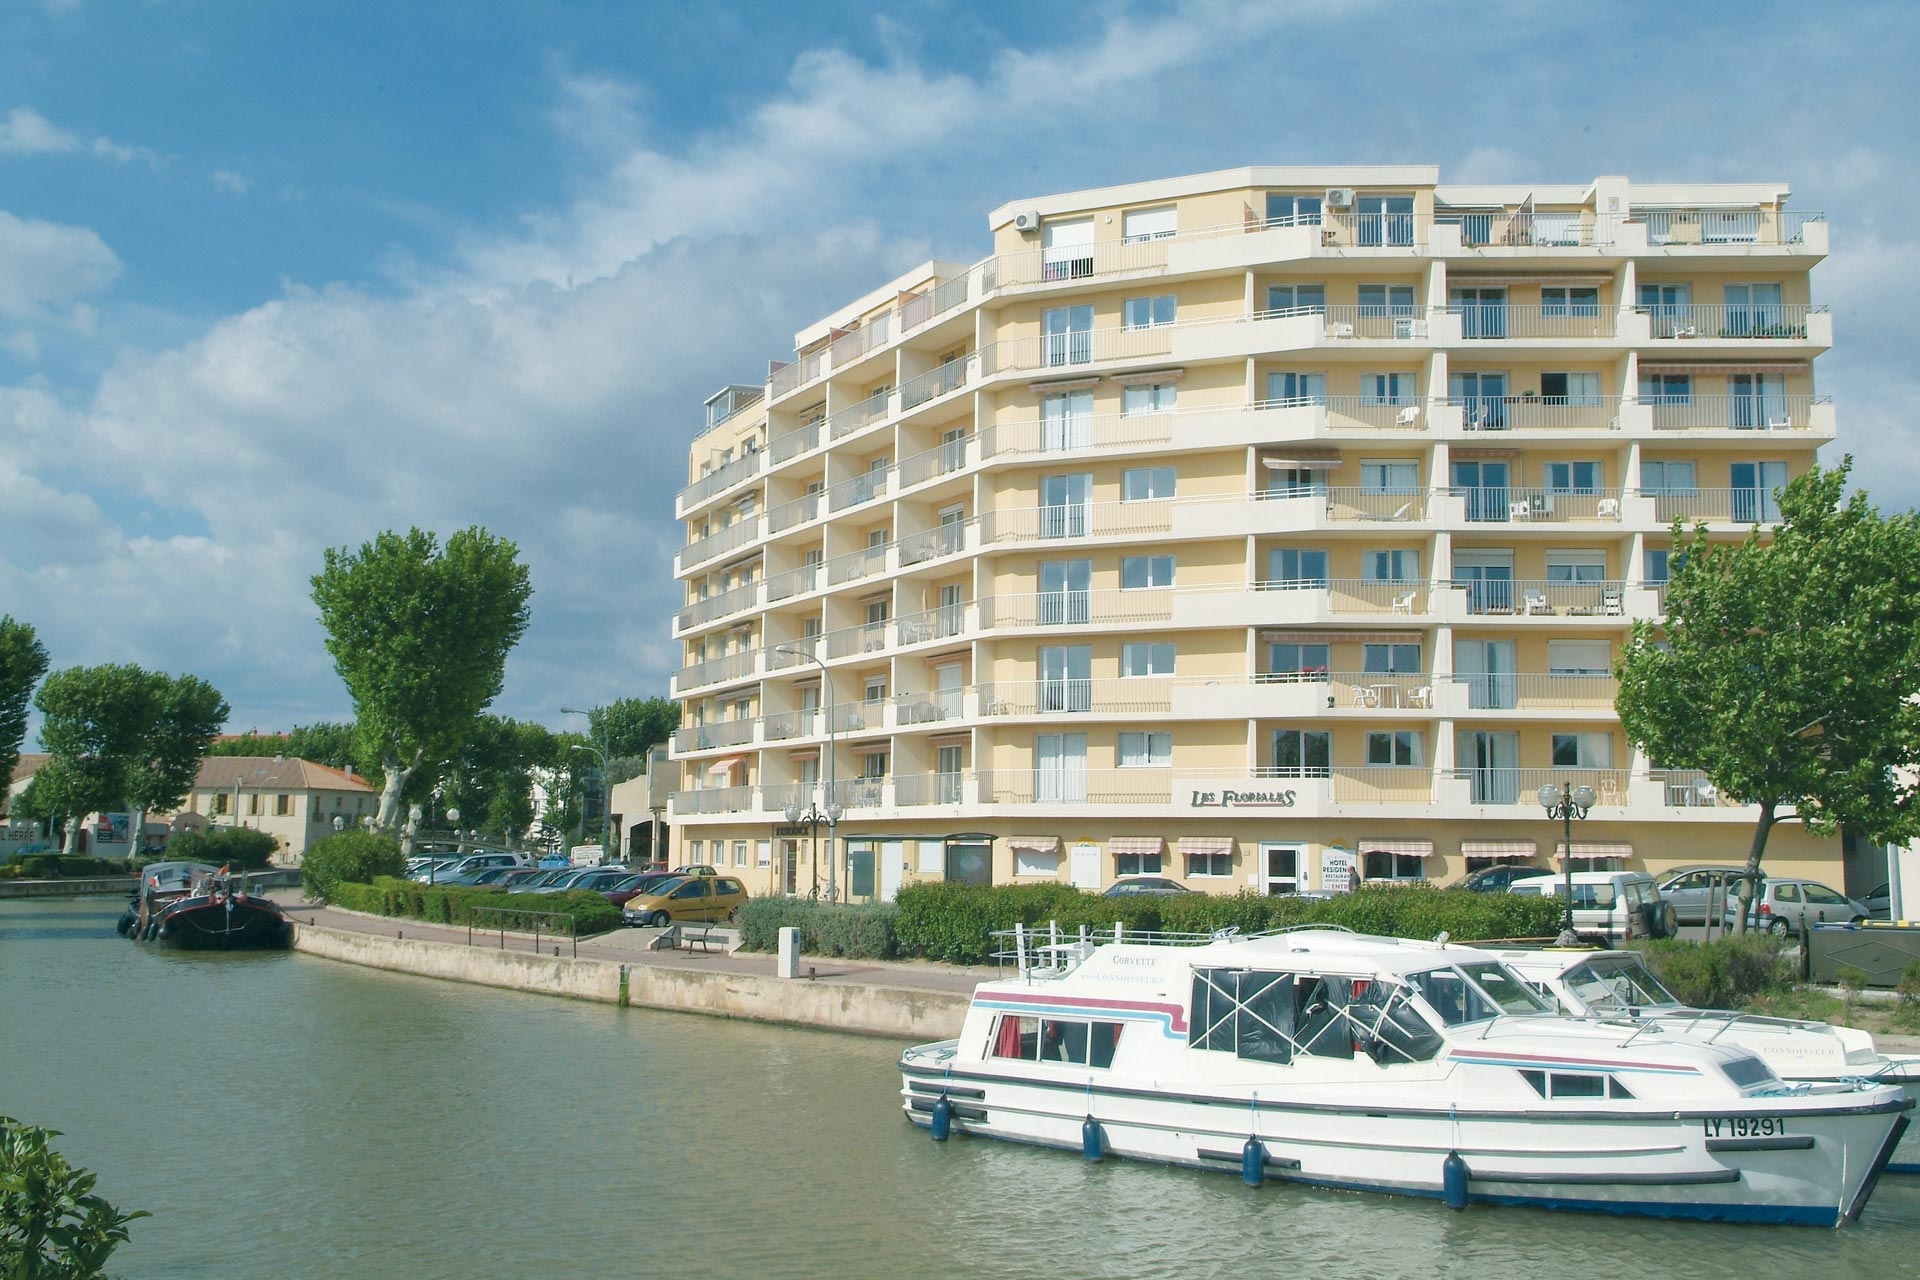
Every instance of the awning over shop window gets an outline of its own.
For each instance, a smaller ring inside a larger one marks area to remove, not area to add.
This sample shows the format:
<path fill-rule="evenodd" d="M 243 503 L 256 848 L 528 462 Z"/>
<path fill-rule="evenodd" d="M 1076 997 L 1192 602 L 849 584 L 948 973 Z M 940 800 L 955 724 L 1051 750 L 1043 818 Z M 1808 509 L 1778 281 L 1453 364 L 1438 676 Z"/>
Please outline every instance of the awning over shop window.
<path fill-rule="evenodd" d="M 747 759 L 747 755 L 742 754 L 724 757 L 711 763 L 707 768 L 707 772 L 712 775 L 724 775 L 729 774 L 736 768 L 742 765 Z"/>
<path fill-rule="evenodd" d="M 1117 836 L 1108 838 L 1106 845 L 1107 853 L 1116 856 L 1158 856 L 1164 853 L 1165 837 Z"/>
<path fill-rule="evenodd" d="M 1008 847 L 1016 851 L 1045 852 L 1059 852 L 1062 844 L 1060 836 L 1055 835 L 1043 835 L 1039 836 L 1007 836 Z"/>
<path fill-rule="evenodd" d="M 1603 842 L 1584 842 L 1574 841 L 1572 847 L 1572 857 L 1577 858 L 1631 858 L 1633 854 L 1633 846 L 1629 843 Z M 1566 842 L 1556 842 L 1556 860 L 1563 860 L 1568 856 Z"/>
<path fill-rule="evenodd" d="M 1530 860 L 1537 855 L 1537 843 L 1530 840 L 1490 840 L 1476 841 L 1468 840 L 1461 843 L 1461 853 L 1463 857 L 1502 860 Z"/>
<path fill-rule="evenodd" d="M 1236 846 L 1236 837 L 1223 835 L 1181 837 L 1179 841 L 1179 853 L 1184 856 L 1232 855 Z"/>
<path fill-rule="evenodd" d="M 1383 853 L 1424 858 L 1435 856 L 1434 843 L 1430 840 L 1388 839 L 1363 839 L 1358 842 L 1359 853 Z"/>

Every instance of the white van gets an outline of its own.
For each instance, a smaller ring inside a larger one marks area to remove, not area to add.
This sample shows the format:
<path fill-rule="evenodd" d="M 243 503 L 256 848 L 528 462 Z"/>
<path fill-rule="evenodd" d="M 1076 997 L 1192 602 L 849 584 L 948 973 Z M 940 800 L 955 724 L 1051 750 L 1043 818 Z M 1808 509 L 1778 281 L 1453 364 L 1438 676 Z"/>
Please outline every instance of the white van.
<path fill-rule="evenodd" d="M 1626 871 L 1590 871 L 1572 873 L 1574 931 L 1583 938 L 1614 946 L 1638 938 L 1674 936 L 1677 923 L 1672 905 L 1662 900 L 1656 880 L 1646 873 Z M 1509 891 L 1561 898 L 1567 889 L 1565 874 L 1545 874 L 1518 880 L 1509 885 Z"/>

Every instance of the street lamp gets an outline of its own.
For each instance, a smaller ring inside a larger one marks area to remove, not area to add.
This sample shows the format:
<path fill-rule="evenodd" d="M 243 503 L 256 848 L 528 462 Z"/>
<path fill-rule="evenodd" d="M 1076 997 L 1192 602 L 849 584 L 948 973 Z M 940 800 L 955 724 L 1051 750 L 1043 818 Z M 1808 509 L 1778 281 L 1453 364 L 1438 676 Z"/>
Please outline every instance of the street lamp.
<path fill-rule="evenodd" d="M 789 823 L 808 821 L 817 843 L 817 823 L 823 819 L 829 825 L 829 853 L 827 895 L 829 902 L 837 899 L 835 876 L 837 857 L 835 852 L 837 824 L 844 811 L 836 801 L 837 779 L 835 755 L 837 709 L 831 674 L 823 661 L 811 650 L 783 644 L 774 646 L 772 651 L 810 660 L 820 668 L 828 700 L 827 721 L 827 774 L 822 790 L 823 803 L 815 803 L 804 817 L 798 803 L 788 806 Z M 813 853 L 814 894 L 818 896 L 818 863 L 816 842 Z"/>
<path fill-rule="evenodd" d="M 600 761 L 603 778 L 603 806 L 602 857 L 603 864 L 613 861 L 609 830 L 610 818 L 610 796 L 605 793 L 609 773 L 606 754 L 598 748 L 587 744 L 570 744 L 570 750 L 575 752 L 586 751 L 593 753 Z"/>
<path fill-rule="evenodd" d="M 1574 915 L 1571 824 L 1575 817 L 1585 819 L 1597 798 L 1594 788 L 1585 784 L 1576 786 L 1568 781 L 1558 785 L 1544 784 L 1538 789 L 1537 796 L 1549 818 L 1563 820 L 1565 853 L 1563 858 L 1565 903 L 1561 933 L 1556 941 L 1559 946 L 1578 946 L 1579 942 L 1574 923 Z"/>
<path fill-rule="evenodd" d="M 450 807 L 446 809 L 446 816 L 452 828 L 456 843 L 455 856 L 458 857 L 464 854 L 464 845 L 458 825 L 460 818 L 460 810 L 456 807 Z"/>

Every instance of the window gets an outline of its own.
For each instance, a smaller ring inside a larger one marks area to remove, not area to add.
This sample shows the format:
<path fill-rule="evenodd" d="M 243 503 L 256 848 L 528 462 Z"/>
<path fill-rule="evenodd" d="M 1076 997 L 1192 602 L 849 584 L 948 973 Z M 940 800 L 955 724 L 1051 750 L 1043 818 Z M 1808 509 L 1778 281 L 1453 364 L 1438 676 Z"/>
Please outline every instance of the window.
<path fill-rule="evenodd" d="M 1289 315 L 1306 314 L 1324 314 L 1326 310 L 1325 284 L 1284 284 L 1269 286 L 1267 292 L 1267 312 Z"/>
<path fill-rule="evenodd" d="M 284 817 L 293 815 L 292 795 L 283 793 L 275 796 L 274 815 Z"/>
<path fill-rule="evenodd" d="M 1330 667 L 1330 647 L 1327 643 L 1286 641 L 1270 643 L 1268 654 L 1268 672 L 1284 679 L 1326 680 Z"/>
<path fill-rule="evenodd" d="M 1091 447 L 1092 441 L 1093 398 L 1091 391 L 1047 394 L 1043 399 L 1042 414 L 1042 451 L 1057 452 Z"/>
<path fill-rule="evenodd" d="M 1547 317 L 1563 318 L 1572 317 L 1597 317 L 1599 313 L 1599 292 L 1597 287 L 1566 287 L 1551 286 L 1542 288 L 1542 316 Z"/>
<path fill-rule="evenodd" d="M 1696 492 L 1696 464 L 1690 460 L 1644 460 L 1642 464 L 1642 493 L 1689 496 Z"/>
<path fill-rule="evenodd" d="M 1788 465 L 1783 461 L 1735 462 L 1730 465 L 1729 472 L 1732 490 L 1732 518 L 1744 522 L 1779 521 L 1781 517 L 1777 491 L 1788 483 Z"/>
<path fill-rule="evenodd" d="M 1457 970 L 1446 968 L 1409 974 L 1408 980 L 1448 1026 L 1488 1020 L 1498 1016 L 1501 1010 Z"/>
<path fill-rule="evenodd" d="M 1420 577 L 1420 553 L 1418 549 L 1386 549 L 1363 551 L 1363 578 L 1369 581 L 1397 583 L 1417 582 Z"/>
<path fill-rule="evenodd" d="M 1149 853 L 1129 852 L 1118 852 L 1114 854 L 1116 876 L 1147 875 L 1157 875 L 1163 872 L 1163 854 L 1157 850 Z"/>
<path fill-rule="evenodd" d="M 1563 493 L 1592 494 L 1599 489 L 1602 477 L 1602 465 L 1597 461 L 1582 460 L 1547 462 L 1544 468 L 1546 486 L 1550 492 Z"/>
<path fill-rule="evenodd" d="M 1040 535 L 1047 538 L 1081 537 L 1086 535 L 1092 487 L 1092 473 L 1043 476 L 1041 485 Z"/>
<path fill-rule="evenodd" d="M 1121 559 L 1121 589 L 1140 589 L 1172 586 L 1173 580 L 1174 558 L 1171 554 L 1150 556 L 1128 556 Z"/>
<path fill-rule="evenodd" d="M 1118 766 L 1123 768 L 1144 767 L 1162 767 L 1171 765 L 1171 734 L 1167 732 L 1121 732 L 1118 736 Z"/>
<path fill-rule="evenodd" d="M 1326 375 L 1322 372 L 1273 371 L 1267 374 L 1267 400 L 1282 405 L 1325 405 L 1327 401 Z"/>
<path fill-rule="evenodd" d="M 1043 275 L 1046 280 L 1088 277 L 1093 271 L 1094 221 L 1090 217 L 1046 223 L 1043 229 Z"/>
<path fill-rule="evenodd" d="M 1084 645 L 1044 646 L 1039 649 L 1038 664 L 1040 678 L 1038 690 L 1038 709 L 1043 712 L 1086 712 L 1091 710 L 1091 646 Z"/>
<path fill-rule="evenodd" d="M 763 868 L 771 866 L 771 842 L 767 840 L 756 841 L 756 865 Z"/>
<path fill-rule="evenodd" d="M 1272 742 L 1272 768 L 1278 777 L 1325 777 L 1330 775 L 1330 733 L 1326 731 L 1313 731 L 1293 729 L 1274 730 Z"/>
<path fill-rule="evenodd" d="M 733 843 L 733 865 L 743 867 L 747 865 L 749 841 L 736 839 Z"/>
<path fill-rule="evenodd" d="M 1121 501 L 1140 501 L 1173 497 L 1175 493 L 1176 467 L 1171 466 L 1131 468 L 1122 471 Z"/>
<path fill-rule="evenodd" d="M 1601 1098 L 1630 1099 L 1635 1096 L 1616 1078 L 1603 1074 L 1585 1074 L 1522 1069 L 1519 1073 L 1540 1097 L 1565 1098 Z"/>
<path fill-rule="evenodd" d="M 1123 303 L 1123 329 L 1147 328 L 1173 324 L 1176 318 L 1177 304 L 1176 295 L 1167 294 L 1125 299 Z"/>
<path fill-rule="evenodd" d="M 1361 405 L 1366 406 L 1406 406 L 1414 403 L 1416 377 L 1413 373 L 1393 372 L 1371 372 L 1360 375 Z"/>
<path fill-rule="evenodd" d="M 1553 583 L 1597 583 L 1606 579 L 1605 551 L 1549 550 L 1546 554 L 1546 581 Z"/>
<path fill-rule="evenodd" d="M 1422 674 L 1421 647 L 1420 643 L 1365 643 L 1362 647 L 1363 660 L 1362 671 L 1371 674 Z"/>
<path fill-rule="evenodd" d="M 1177 399 L 1177 387 L 1173 382 L 1129 385 L 1123 388 L 1122 399 L 1122 416 L 1135 416 L 1158 413 L 1170 413 L 1175 410 Z"/>
<path fill-rule="evenodd" d="M 1362 873 L 1365 881 L 1415 881 L 1424 880 L 1425 865 L 1423 856 L 1415 854 L 1395 852 L 1384 850 L 1368 850 L 1362 849 Z"/>
<path fill-rule="evenodd" d="M 1724 319 L 1722 336 L 1752 338 L 1801 336 L 1797 333 L 1790 333 L 1784 322 L 1781 285 L 1777 283 L 1756 283 L 1752 284 L 1726 284 L 1723 291 Z"/>
<path fill-rule="evenodd" d="M 1583 407 L 1599 406 L 1602 402 L 1599 373 L 1585 371 L 1549 371 L 1540 373 L 1540 395 L 1544 403 Z"/>
<path fill-rule="evenodd" d="M 1234 856 L 1231 852 L 1190 853 L 1185 855 L 1185 873 L 1188 877 L 1209 878 L 1224 878 L 1232 876 Z"/>
<path fill-rule="evenodd" d="M 1047 309 L 1043 314 L 1043 363 L 1049 367 L 1085 363 L 1092 359 L 1092 340 L 1093 308 L 1091 303 L 1073 306 Z"/>
<path fill-rule="evenodd" d="M 964 767 L 964 747 L 960 744 L 945 744 L 936 749 L 935 771 L 938 778 L 939 803 L 959 803 L 963 798 L 962 776 Z"/>
<path fill-rule="evenodd" d="M 1366 734 L 1367 765 L 1411 767 L 1423 764 L 1423 734 L 1418 731 L 1373 731 Z"/>
<path fill-rule="evenodd" d="M 1269 226 L 1295 226 L 1318 225 L 1322 223 L 1322 196 L 1317 194 L 1311 195 L 1279 193 L 1268 193 L 1266 199 L 1266 220 Z"/>
<path fill-rule="evenodd" d="M 216 793 L 211 797 L 210 814 L 221 815 L 230 813 L 230 797 L 224 793 Z"/>
<path fill-rule="evenodd" d="M 1327 496 L 1326 472 L 1314 468 L 1304 467 L 1276 467 L 1268 466 L 1264 496 L 1272 498 Z"/>
<path fill-rule="evenodd" d="M 1171 237 L 1177 233 L 1177 208 L 1170 205 L 1156 208 L 1126 211 L 1123 215 L 1123 240 L 1128 243 Z"/>
<path fill-rule="evenodd" d="M 689 865 L 696 865 L 701 862 L 704 849 L 703 842 L 697 838 L 687 841 L 686 850 L 686 855 L 688 859 Z"/>
<path fill-rule="evenodd" d="M 1174 674 L 1175 645 L 1171 642 L 1129 642 L 1122 645 L 1121 656 L 1121 673 L 1123 677 L 1142 676 L 1169 676 Z"/>
<path fill-rule="evenodd" d="M 874 704 L 884 701 L 887 695 L 887 678 L 883 675 L 865 678 L 864 687 L 864 696 L 863 701 L 869 704 Z"/>
<path fill-rule="evenodd" d="M 1269 551 L 1268 578 L 1267 586 L 1288 589 L 1325 588 L 1329 582 L 1329 553 L 1326 549 L 1278 548 Z"/>
<path fill-rule="evenodd" d="M 1407 318 L 1415 316 L 1414 287 L 1410 284 L 1362 284 L 1357 288 L 1361 316 Z"/>
<path fill-rule="evenodd" d="M 1786 401 L 1784 377 L 1779 374 L 1735 374 L 1728 377 L 1730 424 L 1734 429 L 1766 429 L 1771 427 L 1792 425 Z"/>
<path fill-rule="evenodd" d="M 248 796 L 248 815 L 257 817 L 262 812 L 261 795 L 257 792 Z"/>
<path fill-rule="evenodd" d="M 888 772 L 889 753 L 885 751 L 863 752 L 861 778 L 868 781 L 877 782 L 885 778 Z"/>
<path fill-rule="evenodd" d="M 1639 382 L 1639 397 L 1643 402 L 1654 405 L 1685 405 L 1691 402 L 1691 375 L 1687 373 L 1676 373 L 1642 372 Z"/>
<path fill-rule="evenodd" d="M 1553 639 L 1548 641 L 1549 655 L 1549 674 L 1553 676 L 1605 676 L 1611 673 L 1610 644 L 1605 640 L 1569 640 Z"/>
<path fill-rule="evenodd" d="M 1355 217 L 1357 243 L 1364 246 L 1392 245 L 1409 246 L 1414 243 L 1414 228 L 1413 197 L 1409 195 L 1363 195 L 1358 198 Z"/>
<path fill-rule="evenodd" d="M 1419 463 L 1411 460 L 1363 460 L 1361 464 L 1361 488 L 1364 493 L 1393 494 L 1410 494 L 1419 492 L 1418 475 Z"/>
<path fill-rule="evenodd" d="M 1551 737 L 1553 766 L 1557 768 L 1568 767 L 1606 769 L 1612 766 L 1612 737 L 1605 733 L 1555 733 Z"/>
<path fill-rule="evenodd" d="M 1090 618 L 1090 595 L 1091 561 L 1087 559 L 1057 561 L 1041 561 L 1039 568 L 1040 586 L 1038 604 L 1039 621 L 1041 625 L 1066 625 L 1085 624 Z"/>
<path fill-rule="evenodd" d="M 1644 553 L 1643 567 L 1644 571 L 1644 580 L 1649 584 L 1666 584 L 1670 579 L 1670 548 L 1647 548 Z"/>
<path fill-rule="evenodd" d="M 1040 849 L 1016 846 L 1014 850 L 1014 876 L 1057 878 L 1061 855 L 1057 849 Z"/>
<path fill-rule="evenodd" d="M 1035 800 L 1041 802 L 1084 802 L 1086 798 L 1086 771 L 1087 737 L 1086 733 L 1042 733 L 1035 736 Z"/>
<path fill-rule="evenodd" d="M 1125 1024 L 1117 1022 L 1041 1018 L 1001 1015 L 992 1037 L 991 1056 L 1006 1059 L 1057 1062 L 1105 1069 L 1111 1066 Z"/>

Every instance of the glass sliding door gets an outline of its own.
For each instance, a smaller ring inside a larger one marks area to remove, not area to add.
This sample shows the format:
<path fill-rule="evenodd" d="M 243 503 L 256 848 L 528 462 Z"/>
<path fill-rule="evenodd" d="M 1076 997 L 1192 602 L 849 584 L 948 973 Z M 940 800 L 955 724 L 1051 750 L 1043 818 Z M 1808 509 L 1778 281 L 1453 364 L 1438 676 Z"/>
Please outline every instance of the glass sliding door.
<path fill-rule="evenodd" d="M 1041 625 L 1082 625 L 1089 621 L 1091 560 L 1042 561 L 1039 568 L 1040 589 L 1038 605 L 1038 620 Z"/>
<path fill-rule="evenodd" d="M 1091 710 L 1091 645 L 1043 646 L 1039 652 L 1040 684 L 1038 705 L 1041 712 L 1087 712 Z"/>
<path fill-rule="evenodd" d="M 1450 309 L 1462 318 L 1463 337 L 1467 339 L 1499 339 L 1508 337 L 1507 290 L 1502 287 L 1457 287 L 1450 290 Z"/>
<path fill-rule="evenodd" d="M 1731 426 L 1737 429 L 1766 429 L 1773 425 L 1790 426 L 1782 374 L 1735 374 L 1728 377 Z"/>
<path fill-rule="evenodd" d="M 1044 538 L 1084 537 L 1088 530 L 1088 510 L 1091 493 L 1091 472 L 1044 476 L 1041 487 L 1040 536 Z"/>
<path fill-rule="evenodd" d="M 1456 459 L 1451 463 L 1453 488 L 1466 499 L 1466 520 L 1505 522 L 1509 517 L 1510 485 L 1510 463 L 1503 459 Z"/>
<path fill-rule="evenodd" d="M 1732 520 L 1743 523 L 1776 522 L 1782 518 L 1776 492 L 1788 483 L 1788 466 L 1783 460 L 1762 462 L 1736 462 L 1731 464 L 1730 475 L 1732 490 Z"/>
<path fill-rule="evenodd" d="M 1519 801 L 1518 733 L 1506 731 L 1468 731 L 1459 732 L 1457 741 L 1459 770 L 1469 780 L 1471 804 L 1512 805 Z"/>
<path fill-rule="evenodd" d="M 1508 427 L 1507 408 L 1508 381 L 1505 371 L 1493 372 L 1465 371 L 1449 373 L 1449 393 L 1451 402 L 1462 408 L 1465 428 L 1469 430 L 1502 430 Z"/>
<path fill-rule="evenodd" d="M 1058 452 L 1088 448 L 1092 443 L 1093 397 L 1091 391 L 1075 391 L 1070 393 L 1046 395 L 1043 401 L 1042 448 L 1044 452 Z"/>
<path fill-rule="evenodd" d="M 1488 550 L 1457 550 L 1454 557 L 1453 584 L 1466 590 L 1469 614 L 1512 613 L 1514 601 L 1512 551 L 1503 549 Z"/>
<path fill-rule="evenodd" d="M 1377 195 L 1362 195 L 1356 202 L 1356 242 L 1363 246 L 1411 246 L 1414 242 L 1413 196 Z"/>
<path fill-rule="evenodd" d="M 1790 336 L 1784 332 L 1781 285 L 1777 283 L 1729 284 L 1723 287 L 1724 317 L 1721 336 L 1747 338 L 1781 337 Z"/>
<path fill-rule="evenodd" d="M 1509 640 L 1461 640 L 1456 646 L 1456 672 L 1468 686 L 1470 710 L 1512 709 L 1517 705 L 1516 642 Z"/>
<path fill-rule="evenodd" d="M 1651 336 L 1655 338 L 1670 338 L 1682 334 L 1691 334 L 1693 327 L 1689 284 L 1640 284 L 1638 291 L 1638 307 L 1651 317 Z"/>
<path fill-rule="evenodd" d="M 1091 334 L 1094 308 L 1090 304 L 1047 309 L 1043 314 L 1043 362 L 1047 367 L 1086 363 L 1092 359 Z"/>
<path fill-rule="evenodd" d="M 1084 802 L 1087 797 L 1087 735 L 1083 733 L 1044 733 L 1036 735 L 1035 757 L 1036 769 L 1034 798 L 1038 802 Z"/>

